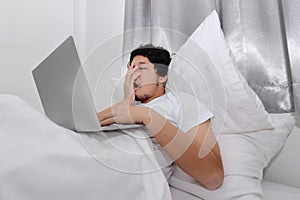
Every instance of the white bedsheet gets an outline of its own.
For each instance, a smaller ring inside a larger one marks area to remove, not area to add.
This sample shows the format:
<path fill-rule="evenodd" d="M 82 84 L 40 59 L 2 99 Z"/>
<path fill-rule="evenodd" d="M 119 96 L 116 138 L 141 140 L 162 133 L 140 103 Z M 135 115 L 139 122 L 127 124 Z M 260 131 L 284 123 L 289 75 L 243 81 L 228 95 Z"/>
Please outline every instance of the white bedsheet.
<path fill-rule="evenodd" d="M 138 200 L 145 199 L 158 200 L 162 199 L 166 200 L 171 199 L 169 187 L 162 172 L 158 170 L 153 170 L 157 165 L 151 154 L 144 156 L 143 152 L 151 151 L 151 147 L 146 140 L 135 139 L 127 134 L 111 133 L 110 138 L 103 135 L 81 135 L 55 125 L 42 114 L 17 97 L 9 95 L 0 94 L 0 199 L 44 200 L 63 199 L 81 200 L 104 199 L 123 199 Z M 139 131 L 135 130 L 135 134 L 142 136 Z"/>

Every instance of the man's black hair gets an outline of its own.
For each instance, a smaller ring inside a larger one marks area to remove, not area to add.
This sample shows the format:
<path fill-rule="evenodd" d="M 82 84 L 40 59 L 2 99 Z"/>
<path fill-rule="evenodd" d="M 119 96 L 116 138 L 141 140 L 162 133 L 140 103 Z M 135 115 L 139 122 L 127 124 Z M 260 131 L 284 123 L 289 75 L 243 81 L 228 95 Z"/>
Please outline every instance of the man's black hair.
<path fill-rule="evenodd" d="M 130 65 L 135 56 L 136 56 L 140 55 L 148 58 L 150 62 L 154 64 L 156 69 L 157 69 L 157 73 L 159 76 L 163 76 L 167 75 L 168 69 L 168 67 L 171 61 L 171 59 L 169 51 L 159 46 L 155 46 L 151 44 L 147 44 L 145 45 L 141 45 L 136 49 L 132 51 L 130 56 L 129 65 Z"/>

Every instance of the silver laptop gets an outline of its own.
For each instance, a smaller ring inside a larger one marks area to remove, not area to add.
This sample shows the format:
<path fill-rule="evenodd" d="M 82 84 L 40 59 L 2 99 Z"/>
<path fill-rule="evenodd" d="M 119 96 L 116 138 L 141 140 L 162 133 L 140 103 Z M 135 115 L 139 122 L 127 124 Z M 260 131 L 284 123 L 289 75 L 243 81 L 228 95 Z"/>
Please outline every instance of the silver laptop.
<path fill-rule="evenodd" d="M 84 72 L 81 65 L 72 35 L 70 36 L 60 45 L 34 69 L 32 72 L 44 110 L 46 115 L 54 122 L 66 128 L 79 132 L 113 131 L 114 130 L 142 127 L 142 124 L 116 124 L 101 127 L 100 123 L 99 123 L 95 106 Z"/>

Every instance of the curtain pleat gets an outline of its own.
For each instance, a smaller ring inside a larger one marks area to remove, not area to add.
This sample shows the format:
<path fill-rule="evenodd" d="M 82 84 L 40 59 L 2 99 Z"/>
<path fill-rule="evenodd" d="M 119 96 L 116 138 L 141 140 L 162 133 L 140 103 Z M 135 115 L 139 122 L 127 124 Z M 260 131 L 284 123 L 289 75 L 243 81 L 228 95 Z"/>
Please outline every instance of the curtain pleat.
<path fill-rule="evenodd" d="M 293 87 L 293 93 L 295 109 L 299 114 L 300 112 L 300 56 L 299 51 L 300 43 L 300 39 L 299 35 L 300 31 L 300 1 L 298 0 L 281 0 L 280 2 L 282 6 L 283 13 L 283 17 L 285 28 L 288 53 L 289 59 L 291 78 L 291 83 Z"/>

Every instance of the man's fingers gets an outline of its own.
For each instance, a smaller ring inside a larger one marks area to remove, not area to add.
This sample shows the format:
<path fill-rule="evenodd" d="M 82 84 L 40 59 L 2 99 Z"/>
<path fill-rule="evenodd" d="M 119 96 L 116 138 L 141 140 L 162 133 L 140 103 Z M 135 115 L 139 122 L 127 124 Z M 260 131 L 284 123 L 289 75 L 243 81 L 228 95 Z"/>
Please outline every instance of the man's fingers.
<path fill-rule="evenodd" d="M 115 118 L 113 114 L 114 113 L 108 113 L 99 118 L 101 126 L 105 126 L 110 125 L 114 123 L 115 123 Z"/>
<path fill-rule="evenodd" d="M 114 123 L 115 123 L 115 121 L 113 117 L 112 118 L 108 118 L 100 122 L 101 126 L 105 126 L 110 125 Z"/>
<path fill-rule="evenodd" d="M 127 69 L 129 69 L 127 70 L 133 69 L 133 65 L 129 65 Z"/>
<path fill-rule="evenodd" d="M 112 118 L 112 120 L 114 116 L 112 112 L 108 113 L 107 113 L 99 118 L 99 120 L 101 123 L 102 126 L 102 122 Z"/>
<path fill-rule="evenodd" d="M 127 76 L 129 77 L 133 76 L 131 75 L 136 72 L 139 68 L 140 67 L 136 66 L 134 67 L 130 67 L 127 72 Z"/>
<path fill-rule="evenodd" d="M 135 72 L 137 73 L 133 73 L 131 76 L 131 79 L 132 85 L 133 83 L 135 80 L 135 78 L 136 80 L 139 75 L 140 77 L 141 72 Z"/>
<path fill-rule="evenodd" d="M 134 100 L 134 85 L 133 87 L 134 81 L 139 77 L 141 73 L 138 71 L 137 71 L 139 67 L 138 66 L 132 67 L 134 66 L 130 66 L 126 75 L 124 85 L 124 94 L 126 99 L 130 99 L 130 105 L 133 104 Z"/>

